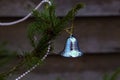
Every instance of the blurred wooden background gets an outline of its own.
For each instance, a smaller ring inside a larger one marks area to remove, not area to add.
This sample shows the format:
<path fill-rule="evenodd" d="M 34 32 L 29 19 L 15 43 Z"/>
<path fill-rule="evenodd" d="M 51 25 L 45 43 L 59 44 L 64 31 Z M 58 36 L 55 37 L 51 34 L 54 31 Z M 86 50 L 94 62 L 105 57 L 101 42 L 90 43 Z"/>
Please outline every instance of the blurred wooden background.
<path fill-rule="evenodd" d="M 119 4 L 120 6 L 120 1 L 118 0 L 100 0 L 102 1 L 96 0 L 90 0 L 92 1 L 86 0 L 80 0 L 82 1 L 76 0 L 58 0 L 60 1 L 55 0 L 56 8 L 57 6 L 56 14 L 61 17 L 65 15 L 71 8 L 72 7 L 76 5 L 77 3 L 82 2 L 85 4 L 85 8 L 81 9 L 76 16 L 75 23 L 75 34 L 74 34 L 77 38 L 79 42 L 80 46 L 83 51 L 83 52 L 92 53 L 96 53 L 100 52 L 104 53 L 109 52 L 120 52 L 120 9 Z M 0 3 L 0 21 L 2 22 L 13 21 L 21 18 L 29 13 L 40 1 L 41 0 L 19 0 L 21 1 L 15 0 L 1 0 Z M 18 48 L 23 50 L 23 49 L 27 50 L 31 49 L 27 37 L 26 33 L 26 29 L 28 25 L 32 20 L 30 17 L 28 20 L 19 24 L 8 27 L 0 27 L 0 41 L 8 41 L 9 43 L 13 45 L 9 47 L 12 49 L 18 49 Z M 55 53 L 57 53 L 61 50 L 62 50 L 64 46 L 63 41 L 65 44 L 65 41 L 68 35 L 64 32 L 56 40 L 55 43 Z M 62 40 L 63 42 L 60 41 Z"/>
<path fill-rule="evenodd" d="M 118 0 L 54 0 L 55 4 L 57 5 L 57 9 L 56 11 L 58 16 L 64 16 L 69 9 L 70 11 L 70 8 L 74 6 L 78 3 L 81 2 L 85 4 L 86 5 L 85 8 L 79 11 L 77 16 L 119 16 L 120 14 L 120 9 L 119 4 L 120 6 L 120 1 Z M 25 16 L 28 12 L 29 14 L 29 11 L 35 7 L 41 0 L 19 0 L 21 1 L 15 0 L 0 0 L 0 7 L 1 13 L 0 11 L 0 16 L 16 16 L 14 17 L 19 16 Z"/>
<path fill-rule="evenodd" d="M 85 8 L 81 9 L 76 16 L 75 21 L 75 35 L 79 42 L 80 47 L 81 49 L 85 54 L 83 57 L 75 59 L 68 59 L 53 55 L 54 56 L 48 56 L 48 59 L 44 62 L 46 62 L 46 64 L 38 68 L 30 74 L 24 78 L 22 79 L 25 80 L 55 80 L 60 77 L 63 80 L 102 80 L 103 75 L 107 72 L 111 74 L 114 70 L 120 67 L 120 62 L 119 64 L 120 58 L 120 7 L 120 0 L 54 0 L 56 4 L 57 8 L 56 12 L 58 16 L 59 17 L 63 17 L 67 12 L 68 11 L 79 2 L 83 2 L 85 4 Z M 28 51 L 32 49 L 30 45 L 29 41 L 27 38 L 27 33 L 26 31 L 29 23 L 33 21 L 32 17 L 27 20 L 21 23 L 12 26 L 4 27 L 0 27 L 0 42 L 6 41 L 10 44 L 7 47 L 12 50 L 16 50 L 19 52 L 24 51 Z M 0 0 L 0 22 L 7 22 L 16 20 L 21 18 L 28 14 L 41 0 Z M 63 51 L 65 41 L 68 36 L 67 32 L 63 32 L 55 41 L 54 45 L 55 47 L 54 53 L 59 53 L 62 49 Z M 20 74 L 25 70 L 19 72 L 11 78 L 7 80 L 14 80 L 15 77 Z M 117 79 L 120 80 L 120 78 Z"/>

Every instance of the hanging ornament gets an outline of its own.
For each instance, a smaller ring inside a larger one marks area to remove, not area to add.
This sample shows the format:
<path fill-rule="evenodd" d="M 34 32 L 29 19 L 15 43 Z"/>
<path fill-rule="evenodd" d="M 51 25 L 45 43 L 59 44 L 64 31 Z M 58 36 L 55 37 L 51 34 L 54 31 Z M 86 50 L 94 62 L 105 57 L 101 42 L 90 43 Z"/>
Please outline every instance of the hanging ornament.
<path fill-rule="evenodd" d="M 79 47 L 77 39 L 73 36 L 73 25 L 72 23 L 72 27 L 67 29 L 66 28 L 66 33 L 67 31 L 70 35 L 67 39 L 64 50 L 60 53 L 62 56 L 67 57 L 73 57 L 73 58 L 77 57 L 82 56 L 83 53 L 81 51 Z"/>

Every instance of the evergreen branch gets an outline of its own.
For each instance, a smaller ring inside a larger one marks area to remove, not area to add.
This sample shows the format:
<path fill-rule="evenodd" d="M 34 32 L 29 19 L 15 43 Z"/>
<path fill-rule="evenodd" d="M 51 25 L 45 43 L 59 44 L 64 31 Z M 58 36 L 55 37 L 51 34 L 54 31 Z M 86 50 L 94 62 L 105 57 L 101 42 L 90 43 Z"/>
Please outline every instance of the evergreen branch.
<path fill-rule="evenodd" d="M 120 75 L 120 68 L 118 68 L 112 75 L 110 80 L 117 80 L 118 75 Z"/>
<path fill-rule="evenodd" d="M 103 80 L 117 80 L 118 75 L 120 75 L 120 69 L 119 67 L 116 71 L 115 69 L 115 73 L 114 71 L 112 75 L 106 74 L 103 76 Z"/>
<path fill-rule="evenodd" d="M 4 79 L 4 77 L 10 76 L 8 75 L 16 71 L 17 69 L 18 71 L 18 67 L 19 68 L 23 65 L 23 61 L 22 61 L 20 62 L 16 65 L 14 66 L 9 70 L 5 72 L 1 73 L 0 72 L 0 77 Z"/>
<path fill-rule="evenodd" d="M 110 80 L 110 76 L 107 74 L 106 74 L 103 76 L 103 80 Z"/>
<path fill-rule="evenodd" d="M 34 54 L 36 55 L 34 56 L 39 56 L 43 54 L 45 54 L 45 52 L 48 46 L 48 42 L 54 39 L 56 38 L 54 37 L 57 37 L 61 31 L 63 31 L 65 27 L 68 23 L 68 22 L 74 18 L 75 17 L 75 13 L 84 6 L 82 5 L 84 4 L 80 4 L 76 5 L 73 9 L 71 9 L 68 13 L 63 19 L 58 19 L 60 18 L 56 17 L 55 11 L 55 7 L 54 5 L 48 6 L 50 7 L 43 9 L 45 10 L 40 13 L 38 12 L 33 13 L 35 17 L 36 18 L 37 18 L 35 22 L 36 22 L 35 25 L 39 25 L 40 21 L 42 21 L 42 19 L 44 19 L 48 22 L 41 22 L 41 25 L 39 27 L 35 26 L 34 27 L 33 25 L 34 29 L 29 29 L 31 30 L 33 30 L 29 32 L 31 37 L 29 38 L 32 42 L 33 41 L 33 37 L 35 34 L 36 33 L 39 35 L 41 35 L 41 39 L 37 41 L 39 42 L 37 44 L 36 46 L 32 52 Z M 42 18 L 40 17 L 41 15 L 42 17 Z"/>
<path fill-rule="evenodd" d="M 74 8 L 69 11 L 67 15 L 63 18 L 61 22 L 63 25 L 68 23 L 69 21 L 74 19 L 75 15 L 76 14 L 78 10 L 82 9 L 84 6 L 84 4 L 80 3 L 78 4 L 74 7 Z"/>
<path fill-rule="evenodd" d="M 55 7 L 53 4 L 52 6 L 48 6 L 50 7 L 43 9 L 45 10 L 41 12 L 35 11 L 33 11 L 33 15 L 35 18 L 35 22 L 34 22 L 31 24 L 30 25 L 28 29 L 28 37 L 30 40 L 31 44 L 34 48 L 34 50 L 30 53 L 32 54 L 28 55 L 25 54 L 24 62 L 21 62 L 17 65 L 11 68 L 10 70 L 3 73 L 1 75 L 4 77 L 12 73 L 17 70 L 17 69 L 23 65 L 28 63 L 29 67 L 30 66 L 31 66 L 37 62 L 38 60 L 39 62 L 39 57 L 41 57 L 45 54 L 50 41 L 55 39 L 55 37 L 57 37 L 62 30 L 64 30 L 66 24 L 68 24 L 68 22 L 75 16 L 73 15 L 80 7 L 80 5 L 78 5 L 69 12 L 65 18 L 61 19 L 58 18 L 55 13 Z M 37 41 L 39 42 L 37 44 L 35 40 L 34 41 L 34 36 L 36 35 L 41 35 L 41 39 Z M 2 52 L 6 52 L 5 50 L 1 50 Z M 1 77 L 0 79 L 2 80 L 3 78 Z M 30 63 L 31 61 L 31 64 L 29 64 Z"/>
<path fill-rule="evenodd" d="M 59 19 L 56 15 L 55 12 L 55 6 L 53 5 L 47 7 L 49 8 L 45 8 L 42 12 L 34 11 L 33 12 L 33 16 L 35 17 L 35 21 L 30 24 L 28 28 L 28 37 L 30 40 L 31 44 L 33 47 L 34 48 L 33 51 L 30 52 L 30 55 L 26 55 L 25 53 L 24 63 L 23 61 L 22 63 L 17 65 L 9 70 L 10 71 L 3 73 L 6 74 L 2 76 L 10 75 L 9 74 L 14 72 L 15 71 L 22 65 L 24 65 L 28 63 L 29 66 L 31 66 L 35 64 L 35 63 L 39 61 L 39 58 L 42 58 L 45 54 L 50 41 L 54 40 L 59 34 L 60 32 L 64 30 L 64 29 L 68 23 L 69 21 L 73 20 L 74 16 L 75 18 L 75 13 L 81 8 L 84 6 L 81 4 L 79 4 L 76 6 L 68 12 L 68 13 L 63 19 Z M 35 36 L 38 35 L 38 37 L 42 37 L 36 41 L 34 40 L 34 36 Z M 29 62 L 32 61 L 31 63 Z"/>
<path fill-rule="evenodd" d="M 78 4 L 69 11 L 65 17 L 62 17 L 64 18 L 59 21 L 59 19 L 56 25 L 55 27 L 56 27 L 55 29 L 54 28 L 55 33 L 59 33 L 63 30 L 65 29 L 66 25 L 68 25 L 68 23 L 74 19 L 75 15 L 77 12 L 79 10 L 84 7 L 84 4 L 80 3 Z M 60 26 L 58 27 L 57 28 L 56 26 Z"/>
<path fill-rule="evenodd" d="M 36 21 L 44 22 L 50 24 L 48 23 L 50 22 L 45 19 L 44 18 L 39 11 L 35 10 L 33 10 L 33 16 L 34 16 Z M 44 13 L 43 12 L 43 14 L 44 14 Z"/>

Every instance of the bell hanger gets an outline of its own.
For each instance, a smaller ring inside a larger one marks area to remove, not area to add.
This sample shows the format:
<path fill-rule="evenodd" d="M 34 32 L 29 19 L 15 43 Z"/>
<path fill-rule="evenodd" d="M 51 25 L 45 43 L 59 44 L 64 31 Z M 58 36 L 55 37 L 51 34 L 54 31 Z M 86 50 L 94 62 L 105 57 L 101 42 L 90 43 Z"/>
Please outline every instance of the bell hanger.
<path fill-rule="evenodd" d="M 65 57 L 70 57 L 74 58 L 77 57 L 82 56 L 83 53 L 81 51 L 79 47 L 77 39 L 73 36 L 73 31 L 74 27 L 72 22 L 72 26 L 69 28 L 68 28 L 64 30 L 69 34 L 71 35 L 67 38 L 66 43 L 64 49 L 60 54 Z"/>

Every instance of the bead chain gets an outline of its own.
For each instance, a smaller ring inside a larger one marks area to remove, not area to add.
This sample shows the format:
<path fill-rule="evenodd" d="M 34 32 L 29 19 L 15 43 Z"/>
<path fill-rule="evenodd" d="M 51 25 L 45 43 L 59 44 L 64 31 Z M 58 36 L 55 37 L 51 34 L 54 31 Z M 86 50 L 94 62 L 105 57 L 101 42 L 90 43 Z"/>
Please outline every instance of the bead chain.
<path fill-rule="evenodd" d="M 8 26 L 16 24 L 24 21 L 29 18 L 32 14 L 32 12 L 29 13 L 29 14 L 22 18 L 18 20 L 11 22 L 6 22 L 4 23 L 0 22 L 0 26 Z M 40 6 L 44 3 L 49 3 L 47 4 L 51 5 L 51 2 L 48 0 L 43 0 L 33 9 L 36 10 L 40 7 L 42 7 Z"/>
<path fill-rule="evenodd" d="M 38 63 L 28 70 L 21 75 L 14 80 L 19 80 L 25 76 L 32 71 L 38 66 L 40 65 L 39 61 Z M 42 61 L 44 61 L 48 55 L 50 51 L 51 47 L 51 45 L 49 45 L 46 53 L 41 60 Z"/>

